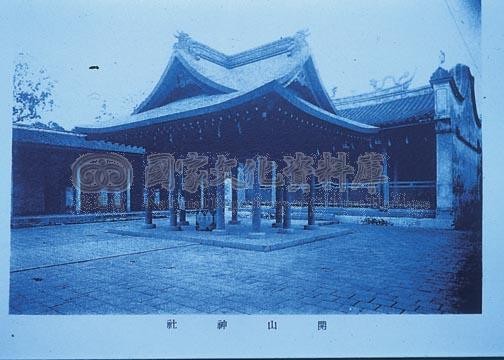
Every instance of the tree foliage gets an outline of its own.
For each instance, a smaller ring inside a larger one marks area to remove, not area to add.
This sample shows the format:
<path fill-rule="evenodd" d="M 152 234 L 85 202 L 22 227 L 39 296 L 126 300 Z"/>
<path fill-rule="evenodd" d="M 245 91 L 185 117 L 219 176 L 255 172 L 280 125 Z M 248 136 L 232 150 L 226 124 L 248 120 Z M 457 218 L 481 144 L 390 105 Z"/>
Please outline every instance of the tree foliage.
<path fill-rule="evenodd" d="M 42 67 L 38 71 L 34 71 L 27 61 L 21 61 L 15 65 L 13 81 L 13 94 L 14 98 L 13 113 L 13 123 L 17 123 L 29 120 L 41 119 L 41 114 L 46 111 L 51 111 L 54 105 L 53 94 L 55 83 L 47 74 L 46 69 Z"/>

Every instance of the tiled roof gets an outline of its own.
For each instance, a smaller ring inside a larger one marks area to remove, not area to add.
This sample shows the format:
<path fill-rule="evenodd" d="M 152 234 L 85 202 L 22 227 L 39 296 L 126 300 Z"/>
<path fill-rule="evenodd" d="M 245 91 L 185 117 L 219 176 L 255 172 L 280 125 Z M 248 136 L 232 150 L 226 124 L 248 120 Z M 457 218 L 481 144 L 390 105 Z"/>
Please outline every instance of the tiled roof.
<path fill-rule="evenodd" d="M 70 132 L 66 132 L 42 129 L 16 125 L 13 128 L 13 142 L 19 142 L 37 144 L 41 144 L 53 146 L 59 146 L 69 148 L 73 148 L 93 150 L 109 151 L 127 153 L 143 154 L 146 151 L 140 147 L 131 146 L 103 141 L 91 140 L 86 140 L 86 135 Z"/>
<path fill-rule="evenodd" d="M 305 39 L 305 32 L 298 32 L 294 36 L 286 37 L 268 44 L 233 55 L 226 55 L 201 43 L 194 40 L 185 34 L 178 36 L 179 40 L 174 46 L 172 55 L 160 79 L 152 91 L 140 105 L 136 107 L 134 114 L 139 114 L 181 99 L 202 95 L 208 96 L 238 92 L 248 92 L 274 81 L 287 87 L 294 81 L 298 80 L 311 90 L 316 104 L 327 111 L 334 112 L 333 106 L 319 79 L 317 71 L 312 60 L 309 47 Z"/>
<path fill-rule="evenodd" d="M 106 128 L 126 124 L 135 123 L 151 119 L 155 119 L 178 114 L 183 114 L 187 112 L 205 108 L 214 105 L 218 105 L 243 95 L 246 92 L 240 91 L 227 94 L 205 95 L 196 96 L 175 101 L 159 107 L 139 113 L 134 114 L 103 121 L 98 124 L 93 124 L 88 127 L 91 128 Z"/>
<path fill-rule="evenodd" d="M 306 42 L 304 33 L 298 32 L 295 36 L 288 37 L 233 55 L 226 55 L 201 43 L 194 40 L 187 35 L 179 36 L 179 41 L 174 45 L 175 54 L 182 57 L 186 62 L 200 74 L 211 80 L 228 88 L 236 90 L 249 90 L 286 76 L 296 70 L 300 70 L 302 65 L 306 62 L 310 55 L 310 51 Z"/>
<path fill-rule="evenodd" d="M 249 100 L 256 100 L 259 94 L 266 95 L 271 91 L 280 92 L 292 102 L 308 112 L 319 114 L 325 120 L 354 130 L 375 131 L 376 127 L 355 122 L 336 115 L 332 102 L 321 83 L 306 40 L 306 33 L 301 31 L 292 36 L 284 38 L 262 46 L 233 55 L 226 55 L 194 40 L 185 34 L 179 34 L 171 59 L 159 81 L 151 93 L 136 109 L 131 115 L 113 120 L 109 122 L 78 127 L 74 130 L 83 133 L 107 133 L 136 127 L 153 125 L 161 123 L 220 111 Z M 285 92 L 281 89 L 294 91 Z"/>
<path fill-rule="evenodd" d="M 401 90 L 396 92 L 383 94 L 377 93 L 373 93 L 333 100 L 337 110 L 337 114 L 352 120 L 363 123 L 383 127 L 414 122 L 427 119 L 431 119 L 435 116 L 434 95 L 431 86 L 424 87 L 412 90 Z"/>
<path fill-rule="evenodd" d="M 290 90 L 286 89 L 275 81 L 269 83 L 250 91 L 238 91 L 227 94 L 197 96 L 176 101 L 163 106 L 140 113 L 131 115 L 125 119 L 118 118 L 107 122 L 100 123 L 100 126 L 90 127 L 78 127 L 74 130 L 78 132 L 91 134 L 104 133 L 128 129 L 134 127 L 154 125 L 158 123 L 189 118 L 203 114 L 225 110 L 237 105 L 260 97 L 273 92 L 283 97 L 297 107 L 304 111 L 328 122 L 340 126 L 356 131 L 371 132 L 378 131 L 377 127 L 351 120 L 329 112 L 310 103 L 300 98 Z"/>

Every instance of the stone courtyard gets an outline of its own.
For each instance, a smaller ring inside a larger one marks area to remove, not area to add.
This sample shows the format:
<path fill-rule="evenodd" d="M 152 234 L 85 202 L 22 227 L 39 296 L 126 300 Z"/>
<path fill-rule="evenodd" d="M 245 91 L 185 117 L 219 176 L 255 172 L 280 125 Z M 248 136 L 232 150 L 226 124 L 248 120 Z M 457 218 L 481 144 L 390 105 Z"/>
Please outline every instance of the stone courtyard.
<path fill-rule="evenodd" d="M 320 231 L 335 236 L 325 236 L 316 241 L 267 252 L 199 243 L 186 237 L 192 230 L 167 233 L 165 237 L 127 235 L 123 231 L 135 233 L 141 229 L 142 221 L 136 220 L 12 229 L 10 289 L 10 314 L 305 314 L 422 314 L 481 313 L 481 245 L 479 236 L 468 232 L 360 224 L 337 224 L 320 226 Z M 199 232 L 197 236 L 212 238 L 214 234 Z M 249 229 L 246 218 L 238 228 Z M 255 239 L 240 238 L 240 242 L 254 243 Z M 267 237 L 281 236 L 269 231 Z M 157 219 L 156 223 L 161 224 L 168 219 Z M 262 227 L 272 226 L 265 220 Z M 307 235 L 313 232 L 299 230 Z"/>

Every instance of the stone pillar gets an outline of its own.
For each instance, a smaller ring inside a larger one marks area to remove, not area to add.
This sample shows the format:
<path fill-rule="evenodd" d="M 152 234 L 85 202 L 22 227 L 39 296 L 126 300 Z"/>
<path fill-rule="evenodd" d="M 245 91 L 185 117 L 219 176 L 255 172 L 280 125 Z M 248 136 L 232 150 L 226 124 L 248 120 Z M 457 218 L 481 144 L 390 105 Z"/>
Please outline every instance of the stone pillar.
<path fill-rule="evenodd" d="M 185 204 L 185 198 L 182 194 L 179 198 L 179 209 L 180 207 L 179 213 L 179 217 L 180 217 L 179 221 L 179 225 L 181 226 L 185 226 L 189 225 L 189 222 L 187 220 Z"/>
<path fill-rule="evenodd" d="M 216 206 L 215 217 L 216 229 L 213 231 L 220 232 L 225 232 L 225 187 L 224 183 L 216 185 Z"/>
<path fill-rule="evenodd" d="M 291 206 L 292 194 L 288 189 L 288 181 L 289 180 L 285 179 L 285 183 L 283 187 L 283 223 L 282 227 L 279 231 L 279 232 L 284 233 L 292 233 L 293 231 L 292 227 L 291 226 Z"/>
<path fill-rule="evenodd" d="M 170 223 L 168 229 L 172 231 L 178 231 L 182 229 L 178 224 L 177 217 L 179 205 L 178 202 L 178 194 L 180 186 L 180 180 L 179 176 L 175 175 L 175 185 L 174 189 L 169 191 L 168 196 L 169 202 L 168 207 L 169 205 L 169 213 Z"/>
<path fill-rule="evenodd" d="M 435 105 L 436 154 L 436 217 L 453 220 L 454 216 L 453 165 L 454 130 L 452 124 L 453 105 L 462 102 L 460 93 L 458 91 L 455 81 L 449 71 L 440 67 L 431 75 L 430 82 L 434 91 Z"/>
<path fill-rule="evenodd" d="M 278 184 L 274 183 L 275 191 L 275 223 L 272 224 L 273 227 L 278 227 L 278 228 L 282 227 L 283 219 L 283 186 Z"/>
<path fill-rule="evenodd" d="M 277 164 L 274 160 L 272 163 L 272 184 L 271 191 L 270 195 L 271 203 L 274 204 L 276 200 L 276 194 L 274 185 L 276 181 L 277 177 Z"/>
<path fill-rule="evenodd" d="M 115 210 L 115 204 L 114 193 L 112 192 L 107 192 L 107 212 L 114 212 Z"/>
<path fill-rule="evenodd" d="M 238 195 L 237 184 L 233 184 L 233 180 L 231 183 L 232 190 L 231 191 L 232 200 L 231 198 L 231 219 L 228 223 L 234 225 L 241 223 L 238 219 Z M 232 169 L 232 176 L 236 179 L 238 179 L 238 166 Z"/>
<path fill-rule="evenodd" d="M 209 217 L 211 218 L 211 215 L 209 215 L 208 202 L 208 194 L 209 190 L 207 185 L 206 187 L 202 179 L 200 185 L 200 205 L 196 215 L 195 224 L 197 230 L 203 230 L 205 231 L 210 230 L 211 220 L 206 219 Z"/>
<path fill-rule="evenodd" d="M 189 223 L 186 218 L 186 205 L 185 200 L 186 202 L 186 194 L 184 188 L 184 178 L 183 174 L 180 174 L 181 184 L 180 183 L 179 194 L 179 199 L 180 217 L 179 226 L 184 226 L 189 225 Z"/>
<path fill-rule="evenodd" d="M 143 226 L 144 228 L 151 229 L 156 227 L 157 226 L 153 223 L 153 219 L 152 208 L 154 199 L 154 188 L 150 187 L 144 189 L 144 200 L 145 218 L 145 222 Z"/>
<path fill-rule="evenodd" d="M 390 190 L 388 176 L 388 154 L 386 149 L 384 149 L 382 153 L 383 157 L 383 175 L 387 177 L 386 181 L 383 184 L 383 208 L 388 211 L 389 206 Z"/>
<path fill-rule="evenodd" d="M 277 181 L 278 175 L 278 166 L 276 160 L 273 164 L 272 188 L 272 193 L 274 194 L 275 202 L 274 200 L 275 214 L 275 222 L 271 226 L 278 228 L 282 227 L 282 214 L 283 208 L 282 204 L 283 198 L 283 192 L 282 185 L 278 185 Z"/>
<path fill-rule="evenodd" d="M 205 208 L 205 201 L 206 195 L 205 197 L 206 191 L 206 189 L 204 184 L 202 180 L 200 183 L 200 210 L 204 210 Z"/>
<path fill-rule="evenodd" d="M 307 205 L 307 223 L 304 227 L 305 230 L 312 230 L 316 229 L 315 220 L 315 188 L 316 184 L 315 179 L 315 175 L 313 174 L 309 176 L 310 181 L 309 185 L 309 189 Z"/>
<path fill-rule="evenodd" d="M 261 192 L 259 180 L 259 171 L 258 160 L 256 163 L 256 168 L 254 172 L 253 194 L 252 205 L 252 232 L 249 234 L 252 236 L 262 236 L 266 234 L 261 231 L 261 217 L 262 213 L 261 204 Z"/>
<path fill-rule="evenodd" d="M 453 211 L 454 202 L 453 185 L 453 135 L 450 130 L 450 119 L 438 120 L 436 127 L 436 162 L 437 166 L 436 173 L 436 216 L 444 218 L 453 218 Z"/>
<path fill-rule="evenodd" d="M 82 195 L 80 187 L 81 182 L 80 175 L 80 166 L 78 166 L 76 173 L 76 178 L 77 176 L 76 182 L 76 186 L 77 184 L 75 191 L 76 194 L 75 199 L 75 211 L 78 215 L 81 211 L 81 197 Z"/>
<path fill-rule="evenodd" d="M 212 229 L 215 229 L 216 225 L 216 213 L 217 193 L 217 186 L 210 186 L 209 184 L 207 193 L 208 199 L 208 208 L 212 216 Z"/>
<path fill-rule="evenodd" d="M 126 212 L 131 212 L 131 194 L 132 178 L 132 174 L 130 173 L 128 173 L 128 179 L 126 193 Z"/>

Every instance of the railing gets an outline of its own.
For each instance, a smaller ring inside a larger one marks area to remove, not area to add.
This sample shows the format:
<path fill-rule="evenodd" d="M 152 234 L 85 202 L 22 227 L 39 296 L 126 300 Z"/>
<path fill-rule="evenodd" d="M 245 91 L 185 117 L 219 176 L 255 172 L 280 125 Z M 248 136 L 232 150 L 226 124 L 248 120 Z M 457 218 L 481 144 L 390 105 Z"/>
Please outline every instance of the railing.
<path fill-rule="evenodd" d="M 386 208 L 423 209 L 427 210 L 436 208 L 436 185 L 435 181 L 396 181 L 392 182 L 375 184 L 365 184 L 361 187 L 357 187 L 348 182 L 342 185 L 343 191 L 340 191 L 339 184 L 330 184 L 328 191 L 323 185 L 319 185 L 316 191 L 316 198 L 315 202 L 317 207 L 355 207 Z M 294 201 L 303 201 L 305 195 L 299 192 L 294 197 Z M 368 190 L 371 185 L 375 188 L 375 192 Z M 387 188 L 388 190 L 388 202 L 387 199 Z"/>
<path fill-rule="evenodd" d="M 366 184 L 362 187 L 358 187 L 354 186 L 350 183 L 344 183 L 342 186 L 343 191 L 340 191 L 339 183 L 331 183 L 326 188 L 323 183 L 316 186 L 315 197 L 315 207 L 320 208 L 370 208 L 381 209 L 385 208 L 400 209 L 432 210 L 436 209 L 436 181 L 392 181 L 374 185 L 375 193 L 371 194 Z M 291 199 L 293 207 L 306 207 L 308 194 L 300 190 L 292 194 Z M 270 206 L 274 207 L 274 198 L 270 190 L 262 189 L 262 204 L 266 207 Z M 251 206 L 251 199 L 248 197 L 240 201 L 240 207 L 244 207 Z M 388 202 L 386 201 L 387 187 L 388 189 Z"/>
<path fill-rule="evenodd" d="M 397 188 L 431 188 L 435 189 L 436 185 L 435 181 L 398 181 L 394 182 L 389 182 L 389 187 L 392 188 L 392 187 Z"/>

